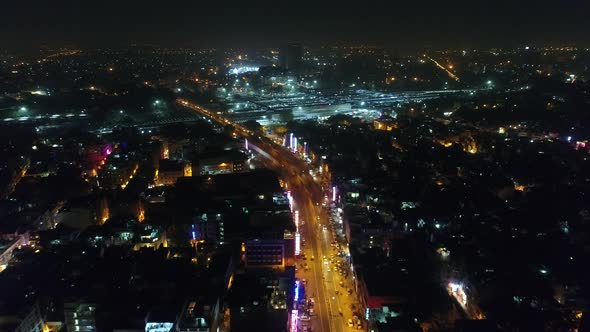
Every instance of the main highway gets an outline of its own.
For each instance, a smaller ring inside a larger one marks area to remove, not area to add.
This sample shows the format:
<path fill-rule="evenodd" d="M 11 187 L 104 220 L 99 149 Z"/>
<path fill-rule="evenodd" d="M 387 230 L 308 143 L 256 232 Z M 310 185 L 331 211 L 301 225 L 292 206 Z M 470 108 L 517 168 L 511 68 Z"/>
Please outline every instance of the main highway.
<path fill-rule="evenodd" d="M 302 250 L 307 259 L 297 259 L 297 277 L 301 280 L 306 280 L 305 291 L 308 298 L 315 298 L 314 313 L 310 321 L 300 321 L 298 330 L 302 332 L 302 325 L 311 326 L 312 331 L 326 332 L 350 330 L 345 321 L 352 316 L 350 296 L 338 291 L 339 280 L 336 276 L 336 271 L 329 271 L 330 261 L 324 261 L 324 257 L 329 259 L 333 252 L 330 247 L 333 237 L 332 228 L 322 226 L 329 226 L 328 213 L 322 204 L 328 193 L 329 175 L 325 173 L 321 175 L 317 174 L 315 178 L 310 173 L 311 166 L 286 148 L 265 137 L 257 135 L 250 130 L 228 119 L 217 113 L 183 99 L 178 99 L 177 103 L 194 111 L 223 126 L 232 125 L 236 134 L 248 139 L 250 149 L 261 155 L 260 162 L 266 167 L 279 173 L 293 197 L 294 209 L 299 211 L 300 221 L 300 232 L 305 240 Z"/>

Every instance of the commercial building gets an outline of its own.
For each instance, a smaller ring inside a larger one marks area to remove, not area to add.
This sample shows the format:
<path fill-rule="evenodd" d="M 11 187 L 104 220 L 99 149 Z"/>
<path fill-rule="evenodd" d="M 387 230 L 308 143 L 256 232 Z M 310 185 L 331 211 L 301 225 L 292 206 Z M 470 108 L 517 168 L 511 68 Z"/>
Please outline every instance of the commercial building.
<path fill-rule="evenodd" d="M 174 209 L 178 222 L 184 224 L 192 240 L 223 245 L 229 243 L 244 244 L 244 263 L 250 267 L 285 267 L 294 265 L 295 235 L 295 226 L 290 211 L 286 194 L 281 187 L 276 173 L 268 170 L 256 170 L 251 172 L 211 175 L 179 179 L 169 198 L 170 205 Z"/>
<path fill-rule="evenodd" d="M 241 152 L 234 150 L 224 150 L 222 151 L 215 151 L 206 153 L 200 156 L 198 163 L 199 163 L 199 171 L 200 175 L 211 175 L 243 172 L 248 170 L 246 163 L 247 157 Z"/>
<path fill-rule="evenodd" d="M 257 213 L 253 213 L 250 218 L 250 231 L 245 240 L 245 262 L 247 267 L 285 267 L 294 265 L 295 249 L 295 226 L 290 213 L 270 213 L 261 211 Z"/>
<path fill-rule="evenodd" d="M 375 119 L 373 123 L 374 123 L 374 127 L 376 130 L 387 131 L 391 131 L 396 128 L 397 128 L 397 124 L 393 118 L 385 117 L 380 117 L 379 119 Z"/>
<path fill-rule="evenodd" d="M 278 179 L 277 174 L 269 170 L 261 169 L 250 172 L 199 176 L 200 177 L 185 177 L 178 180 L 175 187 L 177 194 L 177 199 L 190 198 L 194 209 L 196 203 L 199 207 L 208 206 L 211 201 L 218 202 L 225 202 L 229 201 L 234 205 L 246 208 L 255 205 L 273 204 L 273 194 L 284 194 Z M 201 201 L 194 201 L 198 199 Z"/>
<path fill-rule="evenodd" d="M 164 159 L 159 160 L 159 166 L 156 177 L 155 181 L 157 185 L 171 185 L 175 184 L 178 178 L 189 176 L 192 176 L 192 167 L 190 163 L 178 160 Z"/>
<path fill-rule="evenodd" d="M 176 332 L 207 332 L 214 331 L 218 319 L 220 302 L 218 297 L 216 302 L 207 301 L 205 297 L 201 297 L 197 298 L 192 298 L 187 300 L 183 308 L 183 310 L 177 322 L 176 327 Z"/>
<path fill-rule="evenodd" d="M 230 313 L 230 328 L 232 332 L 238 331 L 287 331 L 289 313 L 292 308 L 294 294 L 295 274 L 294 267 L 283 270 L 271 269 L 258 269 L 235 275 L 233 283 L 228 295 L 228 305 Z"/>
<path fill-rule="evenodd" d="M 191 144 L 189 139 L 176 139 L 168 137 L 164 137 L 161 142 L 160 157 L 163 159 L 175 159 L 182 160 L 186 158 L 190 149 Z"/>
<path fill-rule="evenodd" d="M 64 303 L 64 312 L 65 324 L 67 328 L 67 331 L 71 331 L 90 332 L 96 331 L 96 306 L 94 303 L 78 302 L 71 302 L 67 303 Z"/>
<path fill-rule="evenodd" d="M 117 246 L 131 246 L 136 250 L 143 248 L 153 248 L 157 249 L 166 243 L 166 237 L 162 227 L 145 223 L 140 223 L 134 218 L 114 217 L 109 219 L 106 223 L 100 226 L 92 226 L 87 228 L 78 236 L 92 246 L 102 246 L 106 247 Z"/>
<path fill-rule="evenodd" d="M 215 209 L 214 212 L 202 210 L 196 210 L 194 221 L 191 225 L 191 239 L 197 241 L 205 240 L 205 242 L 223 244 L 226 240 L 226 231 L 224 221 L 225 212 L 221 209 Z"/>

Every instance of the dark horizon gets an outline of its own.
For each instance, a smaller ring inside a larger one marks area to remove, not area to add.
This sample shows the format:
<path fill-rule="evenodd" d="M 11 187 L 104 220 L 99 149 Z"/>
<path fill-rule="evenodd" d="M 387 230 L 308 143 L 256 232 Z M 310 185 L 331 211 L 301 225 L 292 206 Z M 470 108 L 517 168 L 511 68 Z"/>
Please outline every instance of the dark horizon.
<path fill-rule="evenodd" d="M 90 4 L 82 4 L 66 1 L 32 4 L 8 3 L 0 15 L 0 41 L 6 49 L 33 49 L 42 46 L 57 47 L 71 45 L 82 47 L 107 47 L 134 44 L 149 44 L 167 47 L 274 47 L 286 42 L 297 41 L 309 46 L 330 45 L 363 45 L 388 47 L 403 50 L 427 48 L 475 48 L 514 47 L 526 45 L 553 46 L 574 45 L 587 48 L 590 44 L 590 24 L 584 17 L 589 5 L 575 1 L 553 1 L 541 0 L 527 6 L 520 3 L 518 9 L 506 1 L 479 3 L 460 1 L 441 4 L 433 1 L 418 3 L 405 2 L 388 6 L 370 4 L 357 8 L 346 8 L 341 4 L 306 4 L 256 5 L 233 4 L 219 5 L 210 3 L 206 5 L 181 1 L 161 3 L 153 1 L 116 3 L 112 1 Z"/>

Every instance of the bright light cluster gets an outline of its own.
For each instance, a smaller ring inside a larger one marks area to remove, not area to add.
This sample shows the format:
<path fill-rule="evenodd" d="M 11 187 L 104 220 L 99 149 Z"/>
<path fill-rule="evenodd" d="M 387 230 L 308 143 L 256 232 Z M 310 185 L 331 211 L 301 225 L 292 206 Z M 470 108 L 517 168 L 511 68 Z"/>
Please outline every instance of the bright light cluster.
<path fill-rule="evenodd" d="M 291 315 L 291 322 L 290 331 L 293 332 L 297 332 L 297 328 L 298 310 L 293 309 Z"/>
<path fill-rule="evenodd" d="M 258 72 L 259 68 L 258 66 L 242 66 L 240 67 L 234 67 L 230 69 L 230 74 L 237 75 L 249 72 Z"/>
<path fill-rule="evenodd" d="M 467 296 L 464 290 L 464 288 L 463 284 L 453 283 L 455 282 L 449 282 L 448 287 L 450 294 L 459 302 L 462 307 L 466 307 L 467 305 Z"/>
<path fill-rule="evenodd" d="M 296 232 L 295 239 L 295 255 L 300 255 L 301 251 L 300 241 L 300 233 L 298 232 Z"/>

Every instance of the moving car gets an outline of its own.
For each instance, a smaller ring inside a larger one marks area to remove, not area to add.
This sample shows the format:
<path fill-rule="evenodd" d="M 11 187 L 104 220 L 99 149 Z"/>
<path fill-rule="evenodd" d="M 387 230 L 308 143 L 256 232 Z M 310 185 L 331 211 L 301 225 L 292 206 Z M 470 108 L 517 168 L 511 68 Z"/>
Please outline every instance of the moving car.
<path fill-rule="evenodd" d="M 305 315 L 301 315 L 300 317 L 299 315 L 299 320 L 304 321 L 310 321 L 311 319 L 310 317 Z M 353 326 L 351 325 L 350 325 L 351 327 Z"/>

